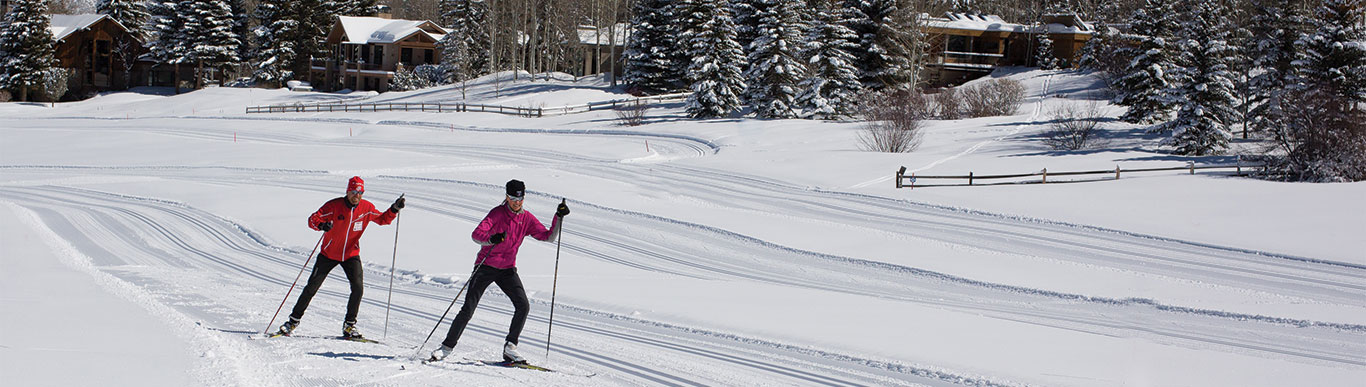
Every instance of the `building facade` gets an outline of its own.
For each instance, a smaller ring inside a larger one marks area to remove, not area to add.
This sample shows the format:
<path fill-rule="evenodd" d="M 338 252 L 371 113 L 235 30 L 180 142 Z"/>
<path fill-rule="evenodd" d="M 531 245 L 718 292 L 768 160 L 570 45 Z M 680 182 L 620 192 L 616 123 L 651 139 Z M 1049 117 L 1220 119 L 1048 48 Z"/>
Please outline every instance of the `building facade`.
<path fill-rule="evenodd" d="M 326 59 L 316 60 L 312 63 L 309 78 L 315 88 L 328 91 L 347 89 L 385 91 L 389 90 L 389 81 L 396 73 L 419 65 L 440 63 L 440 51 L 437 44 L 448 32 L 433 22 L 395 19 L 390 19 L 383 13 L 381 17 L 362 17 L 336 16 L 326 41 L 330 53 Z"/>
<path fill-rule="evenodd" d="M 1046 34 L 1053 42 L 1054 56 L 1065 61 L 1067 66 L 1075 66 L 1078 53 L 1093 34 L 1092 26 L 1080 20 L 1076 15 L 1068 14 L 1044 15 L 1041 25 L 1028 26 L 1004 21 L 999 16 L 948 13 L 942 18 L 927 18 L 924 31 L 928 40 L 927 81 L 932 87 L 957 84 L 991 73 L 997 66 L 1033 66 L 1038 34 Z"/>

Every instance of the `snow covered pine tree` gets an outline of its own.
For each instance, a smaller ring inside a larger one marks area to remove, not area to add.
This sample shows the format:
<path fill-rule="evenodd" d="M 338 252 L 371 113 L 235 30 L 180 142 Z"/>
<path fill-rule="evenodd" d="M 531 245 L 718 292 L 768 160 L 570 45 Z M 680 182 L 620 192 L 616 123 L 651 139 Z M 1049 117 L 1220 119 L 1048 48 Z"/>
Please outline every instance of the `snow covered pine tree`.
<path fill-rule="evenodd" d="M 807 78 L 798 85 L 800 92 L 796 100 L 797 107 L 801 110 L 801 117 L 812 119 L 839 119 L 853 116 L 857 110 L 857 98 L 863 87 L 859 81 L 852 51 L 857 49 L 855 34 L 839 22 L 848 18 L 847 11 L 841 7 L 832 7 L 831 0 L 819 0 L 801 56 L 810 68 Z"/>
<path fill-rule="evenodd" d="M 18 90 L 19 101 L 27 101 L 29 93 L 42 85 L 45 74 L 49 68 L 55 65 L 53 42 L 54 38 L 49 30 L 50 18 L 47 13 L 47 4 L 45 0 L 14 0 L 10 11 L 4 16 L 3 23 L 0 27 L 0 89 Z"/>
<path fill-rule="evenodd" d="M 687 54 L 693 58 L 687 73 L 692 92 L 686 103 L 686 109 L 690 117 L 697 118 L 725 117 L 741 108 L 740 94 L 745 90 L 745 84 L 741 73 L 745 58 L 742 49 L 734 39 L 735 28 L 724 0 L 697 0 L 692 13 L 683 18 L 689 27 L 684 36 L 688 38 Z"/>
<path fill-rule="evenodd" d="M 802 39 L 803 25 L 799 0 L 760 0 L 752 3 L 755 9 L 755 19 L 759 24 L 755 26 L 756 38 L 750 45 L 748 59 L 750 67 L 744 73 L 747 87 L 746 100 L 759 118 L 794 118 L 799 116 L 800 111 L 795 102 L 799 82 L 805 78 L 806 67 L 798 60 Z"/>

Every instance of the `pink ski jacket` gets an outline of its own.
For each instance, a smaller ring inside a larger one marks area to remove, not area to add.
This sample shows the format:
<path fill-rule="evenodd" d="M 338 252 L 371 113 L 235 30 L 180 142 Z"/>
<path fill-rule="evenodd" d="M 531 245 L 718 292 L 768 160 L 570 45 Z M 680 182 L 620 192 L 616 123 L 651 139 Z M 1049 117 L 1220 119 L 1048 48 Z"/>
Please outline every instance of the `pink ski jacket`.
<path fill-rule="evenodd" d="M 561 218 L 555 217 L 552 223 L 552 229 L 548 230 L 536 217 L 526 210 L 515 213 L 504 203 L 492 209 L 472 233 L 472 239 L 482 246 L 476 259 L 476 264 L 482 261 L 484 265 L 502 269 L 515 267 L 517 252 L 525 236 L 529 236 L 542 241 L 553 242 L 557 236 L 553 229 L 559 226 Z M 490 237 L 500 232 L 505 233 L 505 238 L 501 243 L 494 245 L 489 242 Z"/>

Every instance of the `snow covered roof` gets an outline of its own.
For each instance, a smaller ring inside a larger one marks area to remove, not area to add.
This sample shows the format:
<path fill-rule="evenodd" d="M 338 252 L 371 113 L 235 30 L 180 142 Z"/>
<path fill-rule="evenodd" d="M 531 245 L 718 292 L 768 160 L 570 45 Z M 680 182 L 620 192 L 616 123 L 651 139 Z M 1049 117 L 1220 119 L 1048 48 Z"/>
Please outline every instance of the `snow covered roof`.
<path fill-rule="evenodd" d="M 989 31 L 1023 32 L 1027 29 L 1025 25 L 1007 22 L 996 15 L 987 15 L 946 12 L 945 18 L 927 18 L 927 24 L 932 27 L 951 29 Z"/>
<path fill-rule="evenodd" d="M 52 14 L 49 29 L 53 36 L 55 41 L 60 41 L 71 34 L 89 27 L 103 19 L 108 18 L 108 15 L 100 14 L 82 14 L 74 15 Z M 112 19 L 109 20 L 117 24 L 126 31 L 128 29 Z"/>
<path fill-rule="evenodd" d="M 947 12 L 943 18 L 926 17 L 927 25 L 931 27 L 950 29 L 1002 32 L 1035 33 L 1039 31 L 1038 27 L 1032 27 L 1024 24 L 1008 22 L 996 15 L 987 15 Z M 1046 15 L 1046 19 L 1051 22 L 1045 25 L 1047 33 L 1059 33 L 1090 34 L 1092 30 L 1090 25 L 1081 21 L 1074 16 L 1070 15 L 1056 14 L 1058 15 Z M 1065 21 L 1075 25 L 1069 25 L 1052 21 Z"/>
<path fill-rule="evenodd" d="M 606 27 L 595 29 L 595 27 L 590 25 L 580 25 L 577 30 L 580 43 L 587 45 L 600 45 L 604 46 L 613 43 L 618 46 L 624 46 L 628 36 L 628 24 L 624 23 L 618 23 L 613 31 L 609 31 Z M 613 34 L 616 40 L 611 40 Z"/>
<path fill-rule="evenodd" d="M 372 17 L 338 16 L 338 23 L 341 27 L 344 36 L 343 43 L 359 44 L 374 43 L 395 43 L 416 34 L 424 34 L 433 40 L 440 41 L 448 32 L 431 21 L 421 21 Z"/>

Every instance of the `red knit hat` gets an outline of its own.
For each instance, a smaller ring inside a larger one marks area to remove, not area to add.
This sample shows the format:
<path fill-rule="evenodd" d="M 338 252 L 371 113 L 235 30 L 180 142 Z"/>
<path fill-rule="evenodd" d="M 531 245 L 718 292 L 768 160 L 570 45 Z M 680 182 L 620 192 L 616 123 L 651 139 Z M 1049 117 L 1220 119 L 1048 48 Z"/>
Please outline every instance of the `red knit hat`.
<path fill-rule="evenodd" d="M 356 191 L 364 192 L 364 183 L 363 179 L 358 176 L 354 176 L 349 180 L 347 188 L 347 192 Z"/>

